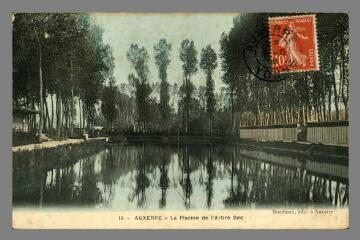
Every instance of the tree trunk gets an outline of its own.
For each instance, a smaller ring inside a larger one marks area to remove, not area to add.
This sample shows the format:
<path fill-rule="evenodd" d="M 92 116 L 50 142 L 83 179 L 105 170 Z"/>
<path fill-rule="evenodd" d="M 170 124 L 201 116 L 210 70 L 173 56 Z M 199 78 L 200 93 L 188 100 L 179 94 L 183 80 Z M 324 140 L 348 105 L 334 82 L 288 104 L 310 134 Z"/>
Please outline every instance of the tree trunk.
<path fill-rule="evenodd" d="M 64 113 L 61 122 L 62 120 L 62 124 L 60 125 L 64 126 L 64 130 L 63 128 L 65 134 L 67 135 L 68 125 L 68 114 L 69 116 L 68 108 L 68 104 L 66 102 L 62 101 L 62 104 L 64 109 Z M 65 126 L 63 125 L 65 122 Z"/>
<path fill-rule="evenodd" d="M 340 116 L 339 107 L 338 101 L 339 102 L 338 94 L 336 86 L 335 71 L 335 61 L 337 60 L 333 58 L 336 58 L 332 55 L 335 53 L 332 53 L 331 58 L 331 80 L 333 88 L 334 95 L 334 99 L 336 115 L 336 120 L 339 120 Z"/>
<path fill-rule="evenodd" d="M 332 110 L 331 101 L 332 93 L 331 85 L 328 90 L 329 91 L 328 94 L 328 118 L 325 120 L 330 121 L 332 120 L 332 118 L 331 114 Z"/>
<path fill-rule="evenodd" d="M 51 129 L 53 129 L 54 124 L 53 126 L 54 116 L 54 107 L 53 94 L 51 94 L 51 109 L 52 107 L 51 116 L 51 124 L 50 122 L 51 126 Z"/>
<path fill-rule="evenodd" d="M 235 88 L 231 87 L 231 94 L 230 92 L 231 96 L 231 118 L 232 134 L 234 131 L 234 89 Z"/>
<path fill-rule="evenodd" d="M 43 123 L 43 88 L 42 69 L 42 51 L 41 46 L 39 41 L 39 121 L 38 138 L 38 142 L 41 143 L 41 139 Z"/>
<path fill-rule="evenodd" d="M 83 130 L 83 134 L 85 134 L 85 124 L 86 114 L 86 110 L 84 100 L 82 103 L 82 109 L 83 113 L 82 117 L 83 125 L 82 123 Z"/>
<path fill-rule="evenodd" d="M 341 38 L 341 69 L 342 75 L 341 73 L 343 85 L 342 86 L 342 91 L 338 93 L 341 94 L 343 103 L 345 108 L 345 118 L 347 121 L 348 117 L 348 91 L 349 83 L 348 74 L 346 73 L 346 69 L 345 62 L 347 59 L 345 52 L 345 45 L 343 42 L 343 38 Z"/>
<path fill-rule="evenodd" d="M 325 97 L 324 98 L 322 101 L 322 113 L 323 117 L 322 115 L 322 120 L 325 121 L 327 120 L 326 114 L 326 110 Z"/>
<path fill-rule="evenodd" d="M 186 133 L 188 133 L 190 126 L 189 128 L 190 114 L 191 99 L 191 95 L 189 98 L 190 98 L 189 101 L 187 108 L 186 121 L 187 124 L 186 129 Z M 188 88 L 189 88 L 190 82 L 190 76 L 189 76 L 186 81 L 187 81 Z"/>
<path fill-rule="evenodd" d="M 81 112 L 82 114 L 81 105 L 81 101 L 80 97 L 78 97 L 78 101 L 79 111 L 79 128 L 83 127 L 82 126 L 82 119 Z"/>
<path fill-rule="evenodd" d="M 314 113 L 315 121 L 319 121 L 320 119 L 320 113 L 318 104 L 316 103 L 314 106 Z"/>
<path fill-rule="evenodd" d="M 57 137 L 60 138 L 61 136 L 61 91 L 58 91 L 56 97 L 56 127 Z"/>
<path fill-rule="evenodd" d="M 44 102 L 45 102 L 46 115 L 47 125 L 48 130 L 50 130 L 51 126 L 50 117 L 48 104 L 46 98 Z"/>
<path fill-rule="evenodd" d="M 346 102 L 344 102 L 345 114 L 345 120 L 348 120 L 348 103 Z"/>
<path fill-rule="evenodd" d="M 30 122 L 31 127 L 31 131 L 33 134 L 36 130 L 36 125 L 35 127 L 36 119 L 36 115 L 31 115 L 30 120 L 31 124 Z M 35 109 L 35 105 L 34 102 L 31 102 L 31 109 Z"/>
<path fill-rule="evenodd" d="M 75 111 L 74 102 L 74 90 L 72 86 L 71 90 L 70 109 L 70 137 L 73 137 L 74 133 L 74 116 L 75 118 L 74 109 Z"/>
<path fill-rule="evenodd" d="M 74 86 L 73 67 L 73 61 L 71 57 L 70 61 L 71 67 L 71 81 L 72 85 L 71 90 L 71 103 L 70 114 L 71 118 L 70 127 L 70 137 L 73 137 L 74 129 L 74 89 L 73 84 Z"/>
<path fill-rule="evenodd" d="M 43 104 L 43 130 L 46 130 L 47 128 L 47 114 L 46 110 L 47 110 L 45 105 L 46 99 L 43 95 L 43 101 L 44 99 Z"/>

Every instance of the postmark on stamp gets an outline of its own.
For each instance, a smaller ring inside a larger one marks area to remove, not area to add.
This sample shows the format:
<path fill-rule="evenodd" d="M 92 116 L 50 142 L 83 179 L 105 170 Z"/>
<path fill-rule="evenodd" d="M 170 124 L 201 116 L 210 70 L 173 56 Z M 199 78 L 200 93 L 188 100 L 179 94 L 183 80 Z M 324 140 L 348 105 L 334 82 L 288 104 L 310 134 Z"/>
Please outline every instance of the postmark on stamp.
<path fill-rule="evenodd" d="M 256 32 L 251 38 L 244 50 L 243 53 L 244 62 L 246 66 L 250 73 L 260 80 L 268 82 L 277 82 L 286 79 L 286 74 L 280 74 L 277 72 L 272 70 L 272 66 L 269 55 L 269 37 L 267 33 L 261 32 Z"/>
<path fill-rule="evenodd" d="M 319 64 L 317 48 L 316 27 L 316 20 L 315 15 L 296 15 L 298 16 L 275 17 L 269 17 L 270 45 L 271 49 L 272 71 L 279 74 L 289 72 L 314 71 L 319 70 Z"/>

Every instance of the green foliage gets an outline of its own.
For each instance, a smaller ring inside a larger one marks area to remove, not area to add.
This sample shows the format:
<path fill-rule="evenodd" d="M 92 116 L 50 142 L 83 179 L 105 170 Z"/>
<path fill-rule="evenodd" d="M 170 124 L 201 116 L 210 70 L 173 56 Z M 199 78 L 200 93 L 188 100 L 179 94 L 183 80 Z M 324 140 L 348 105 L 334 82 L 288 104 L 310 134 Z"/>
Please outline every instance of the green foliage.
<path fill-rule="evenodd" d="M 199 61 L 194 41 L 187 39 L 182 41 L 179 51 L 183 81 L 170 86 L 167 73 L 171 60 L 172 45 L 165 39 L 160 39 L 154 46 L 153 51 L 160 81 L 150 80 L 149 67 L 150 56 L 145 48 L 132 43 L 126 55 L 134 70 L 128 77 L 128 82 L 116 87 L 114 76 L 114 58 L 111 47 L 103 42 L 103 29 L 95 23 L 88 14 L 66 13 L 17 13 L 13 22 L 13 106 L 31 109 L 40 109 L 40 63 L 40 54 L 42 65 L 43 99 L 55 99 L 56 103 L 51 114 L 47 106 L 43 106 L 44 127 L 52 128 L 56 127 L 59 133 L 65 129 L 73 127 L 77 109 L 80 109 L 82 127 L 104 122 L 104 118 L 112 125 L 124 129 L 163 130 L 180 131 L 181 127 L 187 132 L 206 132 L 207 126 L 205 122 L 208 117 L 210 133 L 215 128 L 225 133 L 234 132 L 239 126 L 277 124 L 312 121 L 340 120 L 341 103 L 344 107 L 346 120 L 349 91 L 349 42 L 348 15 L 336 13 L 316 14 L 320 65 L 320 72 L 314 72 L 283 74 L 285 81 L 270 83 L 260 81 L 249 71 L 244 60 L 244 51 L 250 43 L 263 37 L 263 51 L 259 52 L 265 65 L 271 63 L 269 42 L 268 17 L 281 15 L 262 13 L 248 13 L 234 18 L 232 29 L 220 36 L 220 49 L 218 53 L 209 45 L 202 49 Z M 221 64 L 222 80 L 226 87 L 215 93 L 213 74 L 218 64 L 218 57 Z M 206 74 L 205 84 L 197 89 L 192 82 L 192 76 L 197 73 L 199 67 Z M 29 117 L 28 122 L 33 128 L 37 128 L 36 117 Z M 256 60 L 246 59 L 249 66 L 253 67 L 257 64 Z M 101 99 L 101 114 L 97 105 Z M 75 102 L 79 102 L 79 108 L 75 108 Z M 336 114 L 331 114 L 334 107 Z M 56 116 L 57 122 L 52 123 Z"/>
<path fill-rule="evenodd" d="M 197 57 L 197 52 L 195 48 L 194 43 L 192 40 L 186 39 L 182 41 L 180 51 L 180 59 L 183 63 L 183 65 L 182 66 L 185 78 L 189 79 L 192 75 L 196 73 L 198 69 L 197 66 L 198 62 Z"/>
<path fill-rule="evenodd" d="M 152 90 L 148 82 L 148 64 L 149 56 L 145 48 L 143 47 L 140 48 L 137 44 L 131 44 L 130 48 L 127 53 L 127 57 L 129 61 L 133 66 L 137 74 L 137 77 L 131 73 L 129 76 L 129 80 L 135 88 L 135 93 L 137 113 L 137 119 L 139 123 L 142 123 L 142 127 L 143 131 L 146 131 L 146 122 L 150 120 L 150 95 Z"/>
<path fill-rule="evenodd" d="M 209 127 L 211 133 L 212 131 L 212 116 L 215 110 L 215 106 L 216 102 L 214 92 L 214 82 L 212 78 L 212 73 L 217 66 L 217 57 L 216 52 L 212 49 L 210 45 L 209 44 L 206 48 L 202 49 L 200 65 L 201 69 L 202 68 L 206 75 L 206 87 L 205 91 L 206 103 L 206 112 L 208 113 L 209 117 Z"/>
<path fill-rule="evenodd" d="M 111 77 L 109 84 L 109 86 L 105 86 L 103 90 L 102 101 L 101 107 L 101 111 L 104 116 L 109 123 L 111 128 L 114 121 L 118 116 L 118 110 L 116 104 L 116 97 L 118 89 L 117 88 L 115 84 L 115 79 Z"/>
<path fill-rule="evenodd" d="M 129 61 L 133 66 L 137 74 L 140 81 L 145 83 L 148 79 L 148 72 L 149 72 L 148 68 L 148 64 L 149 56 L 145 48 L 143 47 L 140 48 L 137 44 L 131 44 L 130 48 L 127 53 L 127 57 Z"/>
<path fill-rule="evenodd" d="M 160 84 L 160 105 L 159 103 L 160 110 L 162 117 L 164 126 L 165 128 L 165 126 L 170 114 L 170 109 L 169 102 L 170 98 L 169 93 L 169 85 L 167 81 L 167 68 L 170 63 L 170 58 L 171 44 L 169 43 L 164 39 L 160 39 L 160 40 L 154 47 L 155 58 L 155 62 L 158 67 L 158 74 L 161 81 Z"/>
<path fill-rule="evenodd" d="M 216 53 L 214 49 L 213 50 L 209 44 L 207 47 L 202 49 L 201 56 L 200 66 L 206 74 L 210 73 L 210 75 L 217 66 L 217 57 Z"/>
<path fill-rule="evenodd" d="M 182 85 L 180 88 L 180 94 L 181 98 L 182 110 L 186 115 L 185 127 L 185 131 L 188 132 L 188 127 L 190 119 L 190 112 L 192 97 L 194 91 L 194 87 L 191 81 L 191 76 L 196 73 L 198 69 L 197 66 L 198 62 L 197 57 L 197 52 L 194 45 L 193 41 L 188 39 L 182 40 L 180 51 L 180 59 L 183 63 L 182 68 L 183 68 L 184 80 Z"/>
<path fill-rule="evenodd" d="M 314 118 L 319 121 L 333 120 L 331 112 L 334 105 L 336 112 L 336 120 L 340 119 L 339 103 L 341 99 L 346 109 L 348 98 L 348 15 L 335 13 L 316 14 L 317 22 L 317 34 L 320 57 L 320 72 L 293 73 L 283 74 L 284 81 L 271 83 L 260 81 L 249 71 L 244 61 L 244 51 L 249 44 L 262 38 L 269 39 L 268 22 L 268 17 L 282 15 L 284 14 L 248 13 L 235 18 L 233 26 L 229 33 L 223 33 L 220 40 L 220 51 L 221 65 L 223 73 L 222 80 L 227 86 L 227 91 L 233 116 L 236 111 L 246 117 L 242 118 L 243 125 L 261 125 L 310 121 Z M 262 46 L 263 52 L 261 52 L 263 64 L 271 65 L 269 41 L 264 41 Z M 246 59 L 248 65 L 257 64 L 256 60 Z M 345 118 L 347 118 L 347 110 L 345 110 Z M 234 116 L 231 124 L 234 126 Z"/>
<path fill-rule="evenodd" d="M 170 58 L 171 44 L 166 41 L 166 39 L 160 39 L 158 43 L 154 46 L 154 51 L 155 57 L 154 55 L 156 65 L 158 66 L 158 70 L 159 78 L 162 79 L 166 79 L 167 75 L 166 72 L 167 68 L 171 61 Z"/>
<path fill-rule="evenodd" d="M 15 13 L 13 24 L 13 87 L 14 91 L 13 100 L 14 105 L 21 105 L 27 108 L 35 108 L 39 101 L 39 63 L 40 53 L 42 53 L 43 91 L 43 97 L 56 95 L 56 115 L 58 120 L 56 126 L 59 131 L 63 124 L 68 127 L 73 125 L 75 114 L 74 102 L 76 97 L 82 100 L 85 115 L 89 127 L 95 116 L 95 106 L 100 98 L 102 87 L 106 79 L 111 77 L 114 66 L 111 47 L 104 44 L 102 38 L 102 29 L 94 24 L 89 15 L 74 13 Z M 51 129 L 54 125 L 50 123 L 50 116 L 47 117 Z M 49 109 L 43 112 L 49 114 Z M 64 117 L 66 121 L 63 123 Z"/>

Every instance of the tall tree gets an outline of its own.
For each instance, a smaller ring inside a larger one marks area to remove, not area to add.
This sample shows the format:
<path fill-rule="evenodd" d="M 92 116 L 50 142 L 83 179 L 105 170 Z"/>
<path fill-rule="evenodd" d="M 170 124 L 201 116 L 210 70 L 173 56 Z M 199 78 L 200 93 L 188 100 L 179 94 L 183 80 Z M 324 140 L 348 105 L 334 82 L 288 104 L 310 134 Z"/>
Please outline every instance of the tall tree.
<path fill-rule="evenodd" d="M 167 70 L 168 66 L 170 63 L 170 58 L 171 44 L 169 43 L 164 39 L 160 39 L 160 40 L 154 47 L 155 58 L 155 62 L 158 67 L 158 74 L 161 81 L 160 84 L 160 112 L 162 116 L 163 124 L 164 129 L 168 124 L 167 123 L 168 118 L 169 120 L 170 113 L 170 109 L 169 102 L 170 98 L 169 93 L 169 84 L 167 80 Z"/>
<path fill-rule="evenodd" d="M 209 121 L 209 129 L 210 133 L 212 133 L 213 123 L 212 125 L 213 114 L 215 110 L 215 106 L 216 102 L 214 92 L 214 82 L 212 78 L 212 74 L 214 70 L 217 66 L 217 57 L 216 52 L 212 49 L 210 45 L 206 46 L 208 47 L 202 49 L 201 57 L 200 66 L 205 73 L 206 75 L 206 89 L 205 93 L 206 99 L 206 111 L 208 115 Z"/>
<path fill-rule="evenodd" d="M 227 93 L 229 94 L 230 98 L 229 97 L 230 102 L 231 112 L 231 120 L 232 132 L 234 129 L 234 124 L 235 102 L 235 90 L 237 79 L 237 71 L 234 62 L 234 56 L 233 56 L 235 52 L 233 49 L 235 44 L 230 43 L 230 36 L 224 33 L 221 35 L 220 44 L 221 48 L 220 49 L 220 56 L 222 59 L 221 67 L 223 72 L 222 81 L 226 84 L 227 88 Z"/>
<path fill-rule="evenodd" d="M 137 116 L 138 120 L 142 125 L 143 131 L 146 131 L 146 124 L 149 120 L 150 114 L 150 98 L 151 90 L 150 86 L 148 82 L 148 64 L 149 56 L 145 48 L 143 47 L 140 48 L 137 44 L 131 44 L 130 48 L 127 53 L 127 57 L 129 61 L 132 65 L 136 71 L 137 77 L 131 73 L 129 76 L 129 81 L 133 83 L 136 89 L 135 93 L 137 106 Z"/>
<path fill-rule="evenodd" d="M 44 95 L 39 92 L 44 92 L 45 82 L 44 74 L 42 74 L 47 62 L 45 62 L 46 50 L 46 42 L 45 35 L 46 31 L 44 22 L 45 23 L 48 17 L 48 14 L 39 14 L 17 13 L 13 15 L 13 88 L 13 106 L 16 108 L 22 108 L 36 110 L 36 106 L 40 111 L 40 102 Z M 42 136 L 38 133 L 41 131 L 39 122 L 36 123 L 37 115 L 30 115 L 26 117 L 26 119 L 29 131 L 34 132 L 37 127 L 38 137 Z M 44 117 L 42 113 L 37 116 Z M 43 87 L 40 87 L 40 82 L 42 82 Z"/>
<path fill-rule="evenodd" d="M 180 51 L 180 59 L 183 63 L 182 67 L 183 69 L 183 79 L 184 77 L 183 83 L 181 87 L 182 97 L 181 102 L 182 100 L 182 105 L 183 111 L 186 115 L 185 128 L 185 132 L 188 133 L 188 129 L 190 117 L 190 110 L 192 98 L 193 90 L 194 92 L 194 87 L 191 81 L 191 76 L 195 74 L 198 70 L 197 65 L 198 64 L 197 53 L 193 41 L 188 39 L 182 40 Z"/>
<path fill-rule="evenodd" d="M 118 90 L 115 84 L 115 80 L 112 76 L 109 81 L 109 85 L 104 87 L 102 96 L 101 111 L 107 121 L 107 127 L 113 128 L 113 123 L 116 119 L 118 115 L 118 110 L 116 104 L 117 92 Z"/>
<path fill-rule="evenodd" d="M 101 97 L 101 91 L 106 78 L 107 80 L 112 74 L 113 63 L 112 50 L 109 45 L 104 44 L 102 40 L 102 36 L 103 30 L 99 26 L 91 24 L 90 27 L 90 35 L 87 42 L 84 47 L 85 47 L 85 52 L 87 53 L 83 67 L 83 73 L 81 82 L 82 88 L 81 92 L 81 96 L 83 100 L 84 109 L 83 113 L 83 118 L 87 120 L 87 128 L 90 128 L 92 123 L 93 123 L 96 111 L 95 110 L 95 106 L 98 102 Z"/>
<path fill-rule="evenodd" d="M 39 57 L 38 61 L 39 67 L 38 65 L 39 73 L 39 116 L 38 137 L 38 141 L 41 142 L 42 140 L 42 133 L 44 117 L 43 112 L 43 100 L 44 102 L 43 95 L 43 70 L 42 66 L 43 62 L 42 43 L 42 38 L 41 33 L 44 33 L 44 37 L 47 36 L 43 29 L 39 30 L 37 30 L 37 26 L 33 26 L 33 27 L 38 45 Z M 47 20 L 43 18 L 39 18 L 40 23 L 34 24 L 38 25 L 43 26 L 44 22 Z M 43 16 L 45 15 L 40 15 Z M 46 15 L 45 18 L 47 17 Z"/>

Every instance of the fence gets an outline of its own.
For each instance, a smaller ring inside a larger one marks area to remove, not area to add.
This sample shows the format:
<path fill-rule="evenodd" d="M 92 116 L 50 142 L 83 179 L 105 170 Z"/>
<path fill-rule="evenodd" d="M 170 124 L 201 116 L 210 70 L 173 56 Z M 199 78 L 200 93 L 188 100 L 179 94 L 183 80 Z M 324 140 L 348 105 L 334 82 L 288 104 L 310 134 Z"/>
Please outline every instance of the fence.
<path fill-rule="evenodd" d="M 348 145 L 348 135 L 349 121 L 334 121 L 332 122 L 307 123 L 305 129 L 305 138 L 306 142 L 317 143 L 339 145 Z M 273 141 L 298 141 L 298 135 L 297 128 L 296 124 L 290 124 L 288 125 L 279 125 L 263 126 L 245 127 L 240 129 L 240 137 L 246 139 L 266 140 Z"/>
<path fill-rule="evenodd" d="M 296 125 L 294 124 L 290 124 L 292 125 L 281 125 L 263 126 L 253 127 L 241 128 L 240 131 L 240 137 L 242 138 L 253 139 L 261 140 L 280 141 L 296 141 L 297 139 Z"/>
<path fill-rule="evenodd" d="M 337 121 L 335 122 L 312 123 L 307 123 L 307 135 L 306 139 L 308 142 L 328 144 L 343 145 L 348 145 L 349 138 L 348 133 L 349 124 L 348 121 Z"/>

